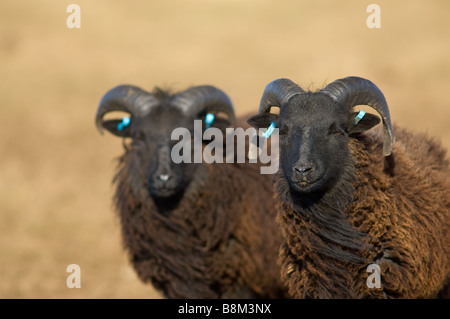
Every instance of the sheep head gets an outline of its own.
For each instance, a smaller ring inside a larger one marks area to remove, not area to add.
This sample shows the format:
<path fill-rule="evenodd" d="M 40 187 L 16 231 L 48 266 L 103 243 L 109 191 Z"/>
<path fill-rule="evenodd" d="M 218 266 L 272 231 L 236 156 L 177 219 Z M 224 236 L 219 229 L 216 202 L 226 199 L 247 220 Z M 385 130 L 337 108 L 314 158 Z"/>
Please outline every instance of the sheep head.
<path fill-rule="evenodd" d="M 349 139 L 358 134 L 371 128 L 380 122 L 380 118 L 372 114 L 365 114 L 353 111 L 353 107 L 357 105 L 368 105 L 374 108 L 382 117 L 384 130 L 384 155 L 388 156 L 392 153 L 393 141 L 393 135 L 389 112 L 384 96 L 378 88 L 370 81 L 356 77 L 350 77 L 337 80 L 318 92 L 305 92 L 298 85 L 287 79 L 279 79 L 268 84 L 262 96 L 259 113 L 248 120 L 249 124 L 256 128 L 264 128 L 269 126 L 271 122 L 276 122 L 276 126 L 279 130 L 280 142 L 280 166 L 292 190 L 299 193 L 308 193 L 322 191 L 332 187 L 342 173 L 349 158 Z M 272 106 L 281 108 L 278 116 L 269 112 Z"/>
<path fill-rule="evenodd" d="M 212 126 L 224 131 L 226 127 L 234 124 L 235 117 L 231 101 L 225 93 L 213 86 L 196 86 L 174 95 L 156 88 L 152 93 L 130 85 L 120 85 L 107 92 L 101 100 L 97 111 L 96 120 L 97 127 L 102 134 L 104 128 L 118 137 L 131 138 L 132 142 L 127 149 L 129 155 L 128 170 L 131 183 L 137 189 L 146 188 L 151 196 L 156 199 L 168 199 L 180 195 L 191 182 L 199 165 L 195 163 L 184 163 L 174 164 L 171 158 L 171 150 L 176 141 L 171 141 L 171 134 L 174 129 L 181 127 L 186 128 L 193 133 L 194 120 L 204 120 L 207 114 L 211 113 L 216 115 Z M 104 120 L 106 114 L 115 111 L 128 112 L 129 117 Z M 202 129 L 206 129 L 205 124 Z"/>

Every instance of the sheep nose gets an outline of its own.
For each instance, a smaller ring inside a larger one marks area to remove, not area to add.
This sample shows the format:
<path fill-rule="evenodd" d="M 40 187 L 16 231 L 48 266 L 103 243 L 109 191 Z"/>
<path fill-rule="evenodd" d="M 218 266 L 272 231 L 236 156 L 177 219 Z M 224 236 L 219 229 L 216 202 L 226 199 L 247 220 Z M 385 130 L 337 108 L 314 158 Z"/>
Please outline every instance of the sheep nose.
<path fill-rule="evenodd" d="M 313 167 L 312 165 L 308 164 L 306 165 L 298 165 L 294 167 L 295 171 L 299 173 L 301 175 L 306 175 L 308 173 L 312 172 L 314 168 Z"/>
<path fill-rule="evenodd" d="M 165 182 L 166 181 L 170 180 L 172 177 L 169 175 L 165 174 L 161 174 L 157 176 L 158 179 Z"/>

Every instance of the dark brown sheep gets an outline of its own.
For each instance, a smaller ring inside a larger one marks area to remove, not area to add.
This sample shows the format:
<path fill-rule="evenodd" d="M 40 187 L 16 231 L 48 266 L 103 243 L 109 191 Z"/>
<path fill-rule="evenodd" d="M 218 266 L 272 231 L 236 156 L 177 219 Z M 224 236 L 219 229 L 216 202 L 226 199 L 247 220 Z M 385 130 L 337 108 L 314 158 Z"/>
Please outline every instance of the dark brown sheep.
<path fill-rule="evenodd" d="M 194 87 L 177 94 L 172 94 L 159 90 L 149 93 L 135 87 L 123 86 L 110 90 L 101 101 L 96 123 L 118 135 L 132 138 L 132 144 L 126 145 L 115 180 L 117 187 L 115 195 L 115 205 L 120 217 L 123 242 L 135 271 L 143 282 L 152 283 L 166 298 L 280 298 L 286 296 L 287 290 L 280 280 L 280 269 L 276 262 L 281 241 L 281 231 L 275 222 L 274 197 L 269 175 L 260 175 L 260 165 L 245 163 L 206 163 L 174 164 L 168 156 L 168 149 L 174 144 L 170 140 L 171 132 L 178 126 L 191 127 L 194 120 L 204 119 L 207 112 L 216 113 L 216 119 L 212 126 L 224 130 L 225 126 L 242 125 L 244 121 L 235 122 L 231 103 L 226 95 L 218 89 L 208 86 Z M 102 121 L 103 114 L 119 108 L 123 111 L 128 110 L 132 115 L 128 133 L 115 131 L 120 120 Z M 134 103 L 141 104 L 136 111 L 129 111 Z M 152 147 L 156 140 L 164 145 Z M 139 113 L 140 109 L 147 109 L 145 114 Z M 178 178 L 178 184 L 168 184 Z M 229 116 L 221 118 L 220 113 L 224 113 Z"/>
<path fill-rule="evenodd" d="M 250 119 L 249 123 L 256 127 L 265 127 L 275 119 L 280 132 L 280 168 L 273 178 L 278 199 L 277 215 L 284 237 L 280 257 L 283 280 L 294 298 L 424 298 L 445 297 L 450 278 L 450 170 L 446 152 L 435 139 L 392 126 L 384 96 L 371 81 L 355 77 L 338 80 L 317 93 L 305 92 L 288 79 L 277 80 L 268 85 L 261 101 L 260 113 Z M 374 114 L 352 113 L 353 105 L 370 104 L 383 118 L 383 132 L 366 131 L 380 121 Z M 369 285 L 370 265 L 378 265 L 381 288 Z M 279 118 L 269 113 L 271 105 L 280 107 Z M 396 137 L 394 148 L 393 131 Z"/>

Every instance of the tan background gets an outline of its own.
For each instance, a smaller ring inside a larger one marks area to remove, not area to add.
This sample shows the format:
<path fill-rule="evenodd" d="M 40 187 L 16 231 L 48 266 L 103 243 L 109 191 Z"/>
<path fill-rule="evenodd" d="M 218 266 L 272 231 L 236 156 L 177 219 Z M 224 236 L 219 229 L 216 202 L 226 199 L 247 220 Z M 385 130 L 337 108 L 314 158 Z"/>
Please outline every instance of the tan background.
<path fill-rule="evenodd" d="M 426 131 L 441 138 L 446 147 L 450 148 L 450 1 L 351 1 L 185 0 L 173 1 L 1 0 L 0 8 L 0 298 L 153 298 L 160 297 L 153 289 L 140 283 L 129 266 L 121 247 L 119 224 L 110 204 L 113 191 L 111 182 L 116 166 L 115 158 L 122 153 L 121 141 L 108 134 L 100 136 L 94 126 L 94 116 L 100 98 L 107 90 L 119 84 L 128 83 L 150 89 L 156 85 L 181 90 L 191 85 L 213 84 L 227 92 L 234 102 L 238 114 L 256 110 L 262 91 L 267 83 L 279 77 L 290 78 L 307 89 L 315 90 L 340 77 L 356 75 L 373 80 L 386 95 L 394 122 L 413 129 Z M 80 264 L 82 288 L 68 290 L 66 267 L 72 263 Z M 374 2 L 381 6 L 381 29 L 368 29 L 366 6 Z M 68 29 L 66 8 L 72 2 L 81 6 L 81 29 Z"/>

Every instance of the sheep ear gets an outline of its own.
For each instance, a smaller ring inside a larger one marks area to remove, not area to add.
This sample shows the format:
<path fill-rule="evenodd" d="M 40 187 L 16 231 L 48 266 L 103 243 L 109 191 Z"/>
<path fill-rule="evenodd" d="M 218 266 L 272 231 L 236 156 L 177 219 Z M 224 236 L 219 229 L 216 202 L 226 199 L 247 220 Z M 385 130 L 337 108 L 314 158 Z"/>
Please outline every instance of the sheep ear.
<path fill-rule="evenodd" d="M 122 137 L 130 137 L 131 135 L 130 124 L 130 120 L 125 120 L 125 118 L 121 119 L 119 119 L 105 120 L 101 122 L 102 127 L 109 131 L 111 133 L 117 136 Z"/>
<path fill-rule="evenodd" d="M 248 124 L 257 129 L 262 128 L 267 128 L 272 124 L 270 123 L 275 122 L 277 121 L 279 116 L 277 114 L 267 113 L 261 113 L 263 114 L 258 114 L 250 117 L 247 121 Z"/>
<path fill-rule="evenodd" d="M 226 118 L 220 116 L 216 116 L 208 122 L 208 114 L 207 116 L 202 118 L 203 124 L 203 128 L 204 130 L 210 128 L 217 128 L 224 132 L 225 132 L 226 128 L 230 127 L 234 126 L 233 125 L 232 121 Z"/>
<path fill-rule="evenodd" d="M 349 115 L 348 120 L 348 134 L 350 135 L 354 134 L 358 134 L 370 129 L 380 123 L 381 120 L 380 117 L 370 113 L 366 113 L 362 111 L 354 112 Z"/>
<path fill-rule="evenodd" d="M 209 128 L 217 128 L 222 131 L 225 132 L 227 127 L 233 127 L 234 123 L 233 124 L 233 120 L 223 116 L 223 114 L 218 114 L 208 113 L 201 117 L 203 125 L 203 130 L 205 130 Z"/>

